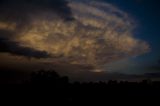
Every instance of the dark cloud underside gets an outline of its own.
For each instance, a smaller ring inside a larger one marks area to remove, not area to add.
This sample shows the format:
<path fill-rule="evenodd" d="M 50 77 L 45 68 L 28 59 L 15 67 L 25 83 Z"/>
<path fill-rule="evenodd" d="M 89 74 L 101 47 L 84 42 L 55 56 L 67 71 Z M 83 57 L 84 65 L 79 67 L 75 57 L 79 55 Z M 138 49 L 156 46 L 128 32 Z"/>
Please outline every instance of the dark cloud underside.
<path fill-rule="evenodd" d="M 29 57 L 42 58 L 46 58 L 51 56 L 47 53 L 48 52 L 35 50 L 34 49 L 26 47 L 18 46 L 20 45 L 16 42 L 14 42 L 9 39 L 4 38 L 0 37 L 0 52 L 5 52 L 13 54 L 18 55 Z M 0 34 L 3 34 L 1 32 L 0 30 Z"/>
<path fill-rule="evenodd" d="M 50 11 L 57 15 L 57 16 L 61 18 L 65 21 L 71 20 L 73 19 L 72 16 L 70 9 L 67 5 L 69 3 L 65 0 L 0 0 L 0 42 L 0 52 L 7 52 L 12 54 L 25 56 L 29 57 L 44 58 L 49 57 L 49 53 L 48 55 L 47 52 L 43 51 L 35 50 L 32 48 L 20 46 L 18 42 L 13 41 L 13 39 L 16 35 L 18 31 L 18 34 L 26 25 L 31 23 L 30 17 L 32 14 L 36 14 L 44 10 L 45 11 Z M 16 31 L 14 31 L 12 29 L 8 28 L 13 26 L 11 25 L 13 22 L 16 23 Z M 50 18 L 49 16 L 48 18 Z M 7 26 L 6 24 L 7 22 Z"/>
<path fill-rule="evenodd" d="M 55 13 L 58 14 L 61 18 L 68 19 L 72 19 L 72 16 L 71 11 L 67 4 L 69 3 L 65 0 L 0 0 L 0 7 L 1 17 L 2 15 L 4 19 L 5 18 L 8 21 L 9 20 L 13 21 L 14 20 L 18 21 L 19 19 L 23 21 L 28 18 L 29 15 L 42 10 L 49 10 L 53 12 L 57 12 Z"/>

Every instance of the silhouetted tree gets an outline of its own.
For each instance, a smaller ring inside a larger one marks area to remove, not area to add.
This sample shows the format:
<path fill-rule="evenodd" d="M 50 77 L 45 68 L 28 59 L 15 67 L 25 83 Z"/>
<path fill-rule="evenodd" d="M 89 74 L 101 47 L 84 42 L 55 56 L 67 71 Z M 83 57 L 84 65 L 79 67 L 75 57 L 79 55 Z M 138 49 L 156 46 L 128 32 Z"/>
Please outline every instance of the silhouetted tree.
<path fill-rule="evenodd" d="M 57 73 L 53 70 L 46 71 L 42 70 L 41 71 L 33 72 L 31 75 L 31 83 L 35 84 L 44 85 L 53 85 L 57 87 L 59 87 L 66 86 L 69 82 L 69 81 L 68 77 L 64 76 L 65 77 L 60 77 L 58 73 Z"/>

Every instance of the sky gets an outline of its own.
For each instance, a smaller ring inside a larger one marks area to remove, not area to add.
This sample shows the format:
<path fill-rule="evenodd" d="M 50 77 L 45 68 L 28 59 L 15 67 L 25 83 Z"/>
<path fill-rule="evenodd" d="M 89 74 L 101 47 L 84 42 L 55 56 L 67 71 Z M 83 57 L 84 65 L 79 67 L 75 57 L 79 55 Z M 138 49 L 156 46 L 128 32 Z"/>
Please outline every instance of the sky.
<path fill-rule="evenodd" d="M 33 71 L 42 69 L 46 70 L 53 69 L 61 74 L 65 74 L 77 80 L 100 80 L 120 78 L 123 79 L 137 78 L 136 74 L 142 78 L 151 73 L 159 74 L 160 66 L 159 59 L 160 61 L 160 35 L 159 28 L 160 20 L 159 22 L 160 15 L 159 10 L 159 0 L 13 0 L 0 0 L 0 61 L 0 71 L 7 74 L 9 70 L 19 72 L 24 74 Z"/>
<path fill-rule="evenodd" d="M 122 0 L 125 2 L 123 2 L 119 0 L 110 0 L 110 2 L 118 6 L 122 9 L 129 13 L 130 15 L 134 17 L 134 19 L 138 22 L 138 26 L 136 29 L 135 36 L 138 36 L 136 37 L 141 38 L 149 43 L 151 49 L 149 53 L 146 54 L 135 58 L 134 61 L 139 65 L 134 65 L 137 67 L 134 67 L 139 69 L 137 70 L 141 70 L 142 73 L 149 72 L 157 71 L 160 69 L 157 67 L 159 67 L 158 60 L 159 62 L 160 47 L 158 46 L 159 44 L 160 38 L 159 33 L 160 35 L 159 28 L 159 23 L 160 23 L 159 19 L 160 15 L 159 10 L 159 4 L 160 2 L 157 0 Z M 150 69 L 152 69 L 148 67 L 150 67 L 154 68 L 151 66 L 154 66 L 155 70 L 147 70 L 147 68 Z M 156 66 L 157 68 L 155 68 Z"/>

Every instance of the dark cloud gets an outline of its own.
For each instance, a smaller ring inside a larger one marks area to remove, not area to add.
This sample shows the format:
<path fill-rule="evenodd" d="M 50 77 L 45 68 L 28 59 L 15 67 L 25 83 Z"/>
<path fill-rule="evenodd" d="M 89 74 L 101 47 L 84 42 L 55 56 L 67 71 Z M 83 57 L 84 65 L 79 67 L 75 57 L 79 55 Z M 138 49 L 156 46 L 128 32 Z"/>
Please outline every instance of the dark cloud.
<path fill-rule="evenodd" d="M 46 52 L 42 51 L 38 51 L 31 48 L 25 47 L 20 46 L 18 42 L 15 42 L 11 40 L 12 32 L 3 30 L 0 30 L 0 52 L 4 52 L 13 54 L 18 55 L 29 57 L 42 58 L 46 58 L 51 56 Z M 10 38 L 9 36 L 10 34 Z"/>
<path fill-rule="evenodd" d="M 35 13 L 40 11 L 43 10 L 51 11 L 57 14 L 62 18 L 64 18 L 64 20 L 68 20 L 73 19 L 72 16 L 71 11 L 67 4 L 69 3 L 65 0 L 13 0 L 15 1 L 11 0 L 0 0 L 0 11 L 1 13 L 0 18 L 4 20 L 8 19 L 7 20 L 7 21 L 9 20 L 13 21 L 14 20 L 18 21 L 23 22 L 28 20 L 28 16 L 31 14 L 35 14 Z"/>
<path fill-rule="evenodd" d="M 0 42 L 0 52 L 7 52 L 12 54 L 25 56 L 29 57 L 44 58 L 49 57 L 49 53 L 48 55 L 47 52 L 35 50 L 31 48 L 27 47 L 20 46 L 20 44 L 19 43 L 14 41 L 13 39 L 16 37 L 17 37 L 17 33 L 20 33 L 23 28 L 32 22 L 30 18 L 33 15 L 37 14 L 41 14 L 42 11 L 49 11 L 65 21 L 68 21 L 73 19 L 72 16 L 70 9 L 67 5 L 69 3 L 65 0 L 0 0 Z M 15 23 L 16 23 L 16 25 L 15 27 L 10 24 Z M 15 29 L 16 27 L 16 31 L 14 30 L 12 30 L 12 28 Z"/>
<path fill-rule="evenodd" d="M 46 52 L 44 51 L 38 51 L 31 48 L 19 46 L 19 44 L 15 42 L 8 40 L 4 39 L 0 39 L 0 52 L 7 52 L 12 54 L 24 56 L 29 57 L 42 58 L 46 58 L 51 56 Z"/>

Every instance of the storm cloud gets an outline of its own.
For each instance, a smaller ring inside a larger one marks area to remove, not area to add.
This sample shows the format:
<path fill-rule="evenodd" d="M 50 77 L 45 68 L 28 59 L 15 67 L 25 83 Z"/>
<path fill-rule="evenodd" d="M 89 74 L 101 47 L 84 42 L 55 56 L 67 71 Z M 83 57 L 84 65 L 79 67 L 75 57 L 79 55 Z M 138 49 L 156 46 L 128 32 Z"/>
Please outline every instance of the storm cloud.
<path fill-rule="evenodd" d="M 31 14 L 37 15 L 35 14 L 39 13 L 40 15 L 41 11 L 48 11 L 52 12 L 56 14 L 62 18 L 66 19 L 73 19 L 71 13 L 70 8 L 68 6 L 68 1 L 64 0 L 13 0 L 0 0 L 0 6 L 1 17 L 0 15 L 1 21 L 3 18 L 3 21 L 11 21 L 24 22 L 28 20 L 28 22 Z"/>
<path fill-rule="evenodd" d="M 0 35 L 4 35 L 2 36 L 0 36 L 0 52 L 4 52 L 9 53 L 16 55 L 25 56 L 29 58 L 29 57 L 32 58 L 30 57 L 41 58 L 46 58 L 51 56 L 47 53 L 48 52 L 35 50 L 34 49 L 27 47 L 20 46 L 18 42 L 15 42 L 10 39 L 9 38 L 9 34 L 11 37 L 12 32 L 2 30 L 1 32 L 0 30 Z"/>
<path fill-rule="evenodd" d="M 23 0 L 25 1 L 20 0 L 12 1 L 8 0 L 2 1 L 0 10 L 2 13 L 0 16 L 0 30 L 6 30 L 11 33 L 12 37 L 10 36 L 7 37 L 7 43 L 16 45 L 20 51 L 24 52 L 19 54 L 23 54 L 27 53 L 27 50 L 34 50 L 33 53 L 29 51 L 29 54 L 34 54 L 35 57 L 38 51 L 45 51 L 39 53 L 46 54 L 46 53 L 51 55 L 50 62 L 58 62 L 62 64 L 66 62 L 70 64 L 76 64 L 91 66 L 95 67 L 95 69 L 101 69 L 105 64 L 122 59 L 140 55 L 145 53 L 149 51 L 149 46 L 146 42 L 134 37 L 134 32 L 136 24 L 132 18 L 126 13 L 122 11 L 116 7 L 108 3 L 98 2 L 98 0 L 80 0 L 82 1 L 74 0 L 70 0 L 66 1 L 62 0 Z M 16 48 L 13 49 L 18 53 Z M 13 53 L 9 49 L 8 52 Z M 6 42 L 0 44 L 4 45 Z M 4 36 L 2 33 L 0 36 Z"/>
<path fill-rule="evenodd" d="M 0 13 L 1 11 L 0 18 L 0 52 L 5 52 L 17 55 L 26 56 L 26 57 L 45 58 L 50 57 L 50 56 L 47 52 L 43 51 L 35 50 L 34 48 L 28 47 L 20 46 L 19 42 L 18 42 L 14 40 L 17 36 L 19 32 L 20 32 L 27 26 L 32 22 L 31 16 L 34 14 L 40 14 L 42 10 L 43 11 L 50 11 L 57 15 L 56 18 L 58 18 L 58 17 L 64 20 L 64 21 L 68 21 L 73 19 L 71 13 L 70 9 L 67 5 L 68 2 L 64 0 L 21 0 L 0 0 Z"/>

